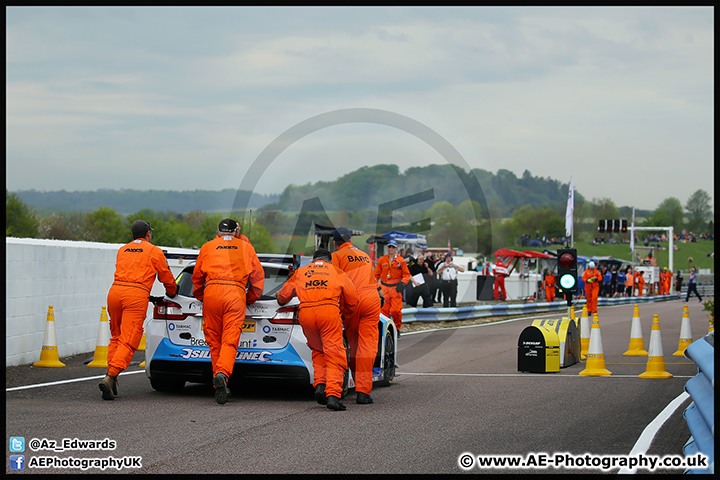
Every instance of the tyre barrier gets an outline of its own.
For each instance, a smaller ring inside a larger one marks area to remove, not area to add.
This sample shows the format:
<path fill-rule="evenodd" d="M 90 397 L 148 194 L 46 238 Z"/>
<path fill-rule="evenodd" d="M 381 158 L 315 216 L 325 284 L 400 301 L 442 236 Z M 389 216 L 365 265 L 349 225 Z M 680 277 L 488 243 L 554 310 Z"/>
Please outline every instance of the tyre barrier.
<path fill-rule="evenodd" d="M 568 307 L 565 301 L 556 302 L 533 302 L 513 304 L 498 304 L 454 307 L 432 308 L 402 308 L 402 323 L 407 323 L 416 321 L 425 322 L 468 320 L 494 316 L 503 316 L 559 312 L 567 312 Z M 677 295 L 656 295 L 658 296 L 635 297 L 598 298 L 598 306 L 609 306 L 678 300 Z M 579 299 L 572 302 L 576 309 L 586 303 L 586 299 Z"/>
<path fill-rule="evenodd" d="M 696 469 L 688 469 L 683 473 L 690 474 L 714 474 L 714 332 L 692 343 L 685 351 L 684 355 L 698 366 L 698 374 L 687 382 L 684 390 L 690 395 L 692 402 L 683 414 L 690 431 L 692 435 L 683 448 L 683 453 L 687 456 L 691 456 L 701 452 L 708 457 L 708 468 Z"/>
<path fill-rule="evenodd" d="M 541 373 L 557 372 L 562 368 L 572 365 L 580 361 L 580 343 L 578 329 L 575 321 L 565 317 L 561 319 L 550 319 L 536 320 L 522 331 L 518 341 L 518 371 L 524 372 Z"/>
<path fill-rule="evenodd" d="M 527 327 L 522 331 L 518 341 L 518 371 L 536 373 L 559 372 L 560 368 L 560 343 L 559 338 L 555 331 L 550 328 L 543 326 L 532 325 Z"/>

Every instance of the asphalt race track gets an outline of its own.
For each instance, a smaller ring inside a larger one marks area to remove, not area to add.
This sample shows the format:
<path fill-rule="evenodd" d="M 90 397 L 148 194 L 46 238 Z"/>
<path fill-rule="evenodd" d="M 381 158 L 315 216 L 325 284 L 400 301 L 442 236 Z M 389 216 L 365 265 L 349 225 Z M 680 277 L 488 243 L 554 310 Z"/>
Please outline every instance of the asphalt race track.
<path fill-rule="evenodd" d="M 674 376 L 670 379 L 638 379 L 646 369 L 647 357 L 623 357 L 629 344 L 633 305 L 599 308 L 603 353 L 610 377 L 586 377 L 577 374 L 586 367 L 583 362 L 562 369 L 557 373 L 534 374 L 517 372 L 518 336 L 533 318 L 510 320 L 486 325 L 403 334 L 398 344 L 400 369 L 393 386 L 373 390 L 374 405 L 356 405 L 353 391 L 344 399 L 348 410 L 337 413 L 315 403 L 309 389 L 263 384 L 233 386 L 233 397 L 223 406 L 215 403 L 211 387 L 189 383 L 181 394 L 155 393 L 139 365 L 145 354 L 137 351 L 132 365 L 119 379 L 119 398 L 103 402 L 97 385 L 105 370 L 82 365 L 92 354 L 65 359 L 66 368 L 12 367 L 6 369 L 6 442 L 10 459 L 10 437 L 25 437 L 24 466 L 33 473 L 246 474 L 285 474 L 608 473 L 618 473 L 619 468 L 603 470 L 599 459 L 610 454 L 626 459 L 630 452 L 651 456 L 682 456 L 682 447 L 691 435 L 681 413 L 692 401 L 682 396 L 685 384 L 698 370 L 688 358 L 671 356 L 678 348 L 683 306 L 688 305 L 694 341 L 708 332 L 708 317 L 698 302 L 671 301 L 639 305 L 644 343 L 648 351 L 653 313 L 659 317 L 666 370 Z M 519 468 L 480 467 L 477 462 L 500 458 L 520 458 L 527 463 Z M 83 468 L 82 459 L 104 459 L 109 466 L 109 457 L 124 463 L 128 468 Z M 652 473 L 682 473 L 683 469 L 657 468 Z M 114 450 L 100 449 L 105 438 L 114 443 Z M 98 440 L 95 451 L 80 441 Z M 567 458 L 559 468 L 546 463 Z M 568 468 L 567 461 L 590 468 Z M 541 318 L 557 318 L 563 315 L 545 315 Z"/>

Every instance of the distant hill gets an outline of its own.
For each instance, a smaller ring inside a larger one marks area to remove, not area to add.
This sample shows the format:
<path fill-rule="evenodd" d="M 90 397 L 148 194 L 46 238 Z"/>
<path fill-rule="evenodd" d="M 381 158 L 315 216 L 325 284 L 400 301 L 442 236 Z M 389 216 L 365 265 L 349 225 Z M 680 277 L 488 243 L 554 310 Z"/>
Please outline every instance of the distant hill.
<path fill-rule="evenodd" d="M 23 202 L 38 210 L 92 212 L 101 207 L 108 207 L 123 215 L 135 213 L 147 208 L 157 212 L 173 212 L 184 214 L 197 210 L 205 212 L 226 211 L 230 210 L 239 191 L 233 189 L 226 189 L 219 191 L 198 190 L 190 191 L 151 190 L 147 191 L 127 189 L 115 190 L 102 189 L 95 191 L 46 191 L 26 190 L 14 192 Z M 245 191 L 241 191 L 245 199 L 250 198 L 249 208 L 259 208 L 278 199 L 279 195 L 260 195 Z"/>
<path fill-rule="evenodd" d="M 446 201 L 456 206 L 469 198 L 475 200 L 484 198 L 493 215 L 500 218 L 511 216 L 516 209 L 529 204 L 536 209 L 549 208 L 565 208 L 569 185 L 550 178 L 536 177 L 527 170 L 519 177 L 509 170 L 501 169 L 495 174 L 478 168 L 468 172 L 456 166 L 447 164 L 409 168 L 401 173 L 398 166 L 384 164 L 362 167 L 333 181 L 324 181 L 302 185 L 288 185 L 281 194 L 261 195 L 242 190 L 241 201 L 249 199 L 248 208 L 297 212 L 305 200 L 318 197 L 328 210 L 359 211 L 432 190 L 432 203 Z M 135 213 L 143 209 L 150 209 L 157 212 L 173 212 L 184 214 L 197 210 L 210 213 L 230 210 L 238 193 L 235 189 L 180 191 L 158 190 L 143 191 L 128 189 L 114 190 L 102 189 L 95 191 L 46 191 L 26 190 L 13 192 L 25 203 L 41 213 L 51 211 L 92 212 L 101 207 L 108 207 L 123 215 Z M 631 207 L 619 207 L 620 214 L 627 217 L 632 211 Z M 577 189 L 575 195 L 576 206 L 585 199 Z M 653 212 L 637 210 L 636 215 L 641 218 Z"/>
<path fill-rule="evenodd" d="M 446 201 L 457 206 L 469 198 L 476 200 L 484 198 L 489 208 L 502 216 L 509 215 L 517 208 L 529 204 L 536 208 L 550 208 L 566 205 L 569 184 L 548 178 L 534 177 L 527 169 L 520 178 L 509 170 L 501 169 L 495 174 L 478 168 L 468 172 L 454 165 L 445 164 L 409 168 L 402 173 L 397 165 L 378 165 L 360 168 L 331 182 L 319 182 L 300 186 L 292 185 L 287 186 L 277 202 L 265 207 L 285 211 L 297 210 L 304 199 L 318 197 L 335 210 L 357 211 L 402 198 L 406 198 L 428 190 L 433 192 L 433 202 Z M 576 203 L 583 200 L 582 194 L 575 192 Z"/>

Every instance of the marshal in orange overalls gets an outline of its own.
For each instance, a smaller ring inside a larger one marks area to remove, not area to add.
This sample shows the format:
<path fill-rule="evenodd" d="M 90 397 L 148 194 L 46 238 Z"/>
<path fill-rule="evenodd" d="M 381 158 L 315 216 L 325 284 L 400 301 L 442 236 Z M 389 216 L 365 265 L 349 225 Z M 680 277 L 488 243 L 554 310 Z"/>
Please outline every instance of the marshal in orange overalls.
<path fill-rule="evenodd" d="M 544 285 L 546 296 L 546 302 L 555 302 L 555 290 L 556 278 L 550 271 L 544 278 Z"/>
<path fill-rule="evenodd" d="M 666 274 L 665 295 L 670 295 L 673 276 L 673 272 L 668 269 L 666 272 Z"/>
<path fill-rule="evenodd" d="M 402 293 L 396 289 L 400 283 L 406 284 L 410 281 L 411 276 L 405 260 L 400 256 L 393 254 L 392 260 L 389 254 L 381 257 L 378 261 L 374 271 L 374 278 L 380 282 L 385 301 L 381 311 L 385 316 L 391 317 L 399 333 L 400 332 L 402 321 Z"/>
<path fill-rule="evenodd" d="M 240 337 L 245 317 L 246 305 L 254 303 L 262 294 L 265 279 L 264 272 L 253 246 L 249 241 L 229 233 L 220 233 L 214 239 L 204 244 L 200 250 L 192 277 L 195 298 L 203 302 L 204 328 L 205 340 L 210 349 L 213 377 L 222 372 L 229 379 L 233 371 Z"/>
<path fill-rule="evenodd" d="M 638 298 L 643 296 L 644 289 L 646 282 L 644 278 L 644 272 L 640 271 L 636 273 L 635 280 L 636 284 L 637 294 Z"/>
<path fill-rule="evenodd" d="M 108 375 L 115 377 L 127 368 L 142 338 L 144 321 L 147 315 L 149 296 L 156 276 L 164 284 L 167 295 L 174 296 L 177 291 L 177 286 L 162 250 L 144 238 L 138 238 L 120 248 L 117 254 L 114 281 L 109 291 L 107 299 L 111 338 L 108 348 Z"/>
<path fill-rule="evenodd" d="M 582 276 L 582 279 L 585 284 L 585 291 L 587 302 L 587 308 L 588 314 L 597 313 L 597 304 L 600 286 L 601 274 L 599 270 L 595 268 L 587 268 Z"/>
<path fill-rule="evenodd" d="M 290 301 L 296 295 L 300 302 L 298 317 L 307 341 L 307 345 L 311 349 L 314 373 L 313 386 L 324 383 L 326 397 L 334 396 L 339 399 L 342 395 L 343 376 L 347 368 L 347 354 L 343 342 L 342 317 L 350 318 L 358 305 L 358 294 L 349 277 L 341 270 L 325 260 L 317 259 L 308 265 L 297 270 L 277 294 L 278 303 L 282 305 Z"/>
<path fill-rule="evenodd" d="M 356 384 L 355 391 L 370 394 L 372 387 L 372 370 L 377 352 L 379 335 L 378 324 L 381 306 L 377 282 L 375 281 L 370 256 L 358 248 L 349 241 L 341 244 L 338 250 L 332 253 L 332 264 L 344 271 L 350 278 L 358 293 L 359 299 L 358 307 L 352 315 L 344 319 L 345 332 L 350 353 L 350 369 Z"/>

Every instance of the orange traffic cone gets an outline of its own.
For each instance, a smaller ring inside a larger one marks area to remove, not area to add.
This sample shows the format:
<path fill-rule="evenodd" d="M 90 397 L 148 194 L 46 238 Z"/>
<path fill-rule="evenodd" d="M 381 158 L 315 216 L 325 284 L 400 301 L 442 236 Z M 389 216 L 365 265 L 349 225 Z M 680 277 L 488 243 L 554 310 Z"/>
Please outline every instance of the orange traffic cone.
<path fill-rule="evenodd" d="M 650 338 L 649 353 L 646 371 L 638 376 L 641 378 L 654 378 L 662 379 L 671 378 L 674 376 L 666 371 L 662 347 L 660 327 L 659 324 L 658 315 L 656 313 L 653 319 L 652 329 Z"/>
<path fill-rule="evenodd" d="M 104 305 L 102 308 L 98 333 L 95 352 L 94 353 L 93 360 L 86 365 L 89 367 L 95 367 L 108 368 L 108 363 L 107 359 L 108 353 L 108 346 L 110 342 L 110 332 L 106 307 Z"/>
<path fill-rule="evenodd" d="M 692 336 L 689 315 L 688 307 L 689 306 L 685 305 L 681 321 L 681 326 L 680 337 L 677 351 L 673 353 L 673 356 L 684 356 L 684 351 L 692 342 Z"/>
<path fill-rule="evenodd" d="M 647 356 L 648 352 L 644 348 L 644 344 L 640 320 L 638 305 L 635 303 L 631 327 L 630 341 L 628 351 L 622 354 L 625 356 Z"/>
<path fill-rule="evenodd" d="M 586 367 L 583 371 L 579 372 L 579 375 L 586 376 L 608 376 L 613 374 L 605 368 L 605 365 L 600 328 L 597 313 L 594 313 L 590 337 L 590 346 L 589 344 Z"/>
<path fill-rule="evenodd" d="M 43 344 L 39 361 L 33 364 L 33 366 L 44 367 L 65 367 L 66 365 L 60 362 L 58 353 L 54 317 L 53 306 L 49 306 L 46 322 Z"/>
<path fill-rule="evenodd" d="M 579 328 L 580 332 L 580 343 L 581 349 L 580 356 L 581 360 L 585 360 L 587 357 L 590 340 L 591 330 L 588 316 L 587 307 L 586 305 L 583 305 L 583 309 L 581 315 Z"/>

